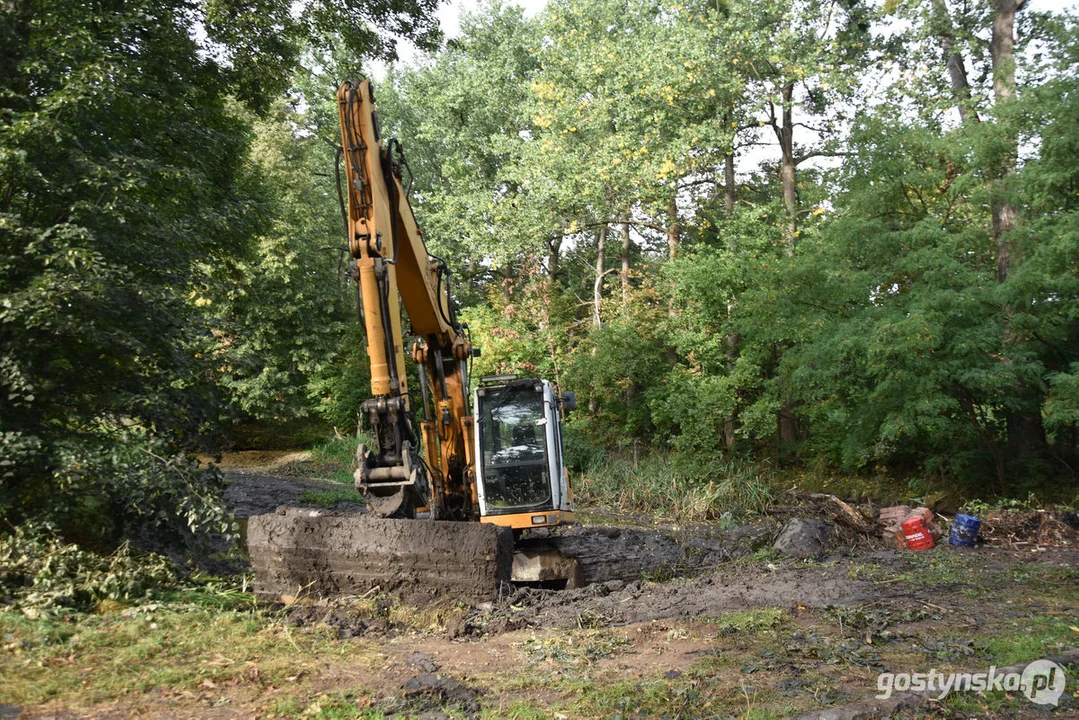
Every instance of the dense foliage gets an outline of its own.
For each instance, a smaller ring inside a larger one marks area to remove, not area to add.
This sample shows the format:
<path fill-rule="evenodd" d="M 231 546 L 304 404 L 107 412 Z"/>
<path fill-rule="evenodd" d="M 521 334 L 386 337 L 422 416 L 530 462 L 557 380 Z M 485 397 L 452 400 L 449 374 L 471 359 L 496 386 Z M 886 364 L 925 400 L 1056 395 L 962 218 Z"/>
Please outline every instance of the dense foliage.
<path fill-rule="evenodd" d="M 1070 500 L 1076 489 L 1075 371 L 1079 353 L 1076 319 L 1075 188 L 1075 19 L 1038 14 L 1013 2 L 987 8 L 931 3 L 809 3 L 762 0 L 658 5 L 627 0 L 559 0 L 531 19 L 513 7 L 491 4 L 465 23 L 463 36 L 422 64 L 393 75 L 383 91 L 396 130 L 418 154 L 417 206 L 473 280 L 466 313 L 484 346 L 483 371 L 519 368 L 552 376 L 587 399 L 574 428 L 600 447 L 646 446 L 715 460 L 746 455 L 949 486 L 965 494 L 1021 493 L 1036 487 Z"/>
<path fill-rule="evenodd" d="M 280 266 L 310 264 L 310 251 L 280 248 L 294 193 L 283 190 L 271 156 L 252 157 L 281 130 L 261 132 L 252 112 L 264 112 L 289 84 L 302 50 L 349 51 L 353 57 L 392 56 L 392 41 L 373 41 L 404 28 L 430 41 L 430 5 L 425 0 L 390 2 L 358 15 L 331 0 L 309 3 L 297 19 L 290 3 L 151 0 L 76 3 L 18 0 L 0 6 L 0 494 L 0 518 L 15 523 L 34 517 L 83 540 L 107 545 L 146 532 L 158 542 L 199 537 L 208 529 L 228 529 L 219 503 L 220 477 L 183 458 L 182 453 L 213 447 L 234 410 L 268 412 L 249 386 L 261 382 L 278 415 L 287 412 L 298 374 L 316 377 L 310 358 L 325 346 L 298 347 L 315 333 L 286 323 L 298 314 L 320 332 L 332 303 L 297 292 L 286 298 L 276 287 L 293 279 Z M 242 299 L 220 316 L 215 301 L 232 293 L 256 298 L 264 310 L 258 324 Z M 268 344 L 253 326 L 287 328 L 290 334 Z M 246 330 L 243 344 L 233 340 L 234 327 Z M 333 371 L 317 378 L 332 384 Z M 263 368 L 250 370 L 252 355 Z M 311 185 L 304 171 L 299 185 Z"/>
<path fill-rule="evenodd" d="M 1049 484 L 1074 497 L 1079 437 L 1079 147 L 1076 22 L 1072 16 L 1041 14 L 1010 0 L 993 3 L 748 0 L 688 4 L 629 0 L 554 0 L 534 17 L 495 1 L 465 20 L 462 34 L 411 67 L 391 69 L 377 93 L 387 134 L 404 140 L 414 174 L 413 201 L 432 248 L 454 267 L 458 300 L 484 353 L 475 370 L 541 373 L 580 393 L 571 442 L 580 464 L 605 462 L 607 450 L 680 455 L 694 478 L 741 456 L 949 485 L 969 494 L 1014 493 Z M 343 244 L 333 166 L 337 136 L 333 88 L 370 58 L 393 59 L 395 32 L 430 48 L 438 41 L 431 0 L 270 2 L 154 0 L 79 3 L 18 0 L 0 9 L 0 517 L 14 524 L 33 517 L 78 538 L 106 544 L 141 535 L 192 541 L 206 529 L 228 526 L 216 499 L 222 480 L 184 455 L 214 449 L 235 422 L 315 423 L 352 430 L 368 371 Z"/>
<path fill-rule="evenodd" d="M 29 524 L 20 527 L 0 538 L 0 602 L 32 618 L 53 615 L 69 615 L 73 611 L 92 611 L 105 602 L 136 602 L 152 597 L 159 589 L 171 587 L 176 579 L 175 567 L 165 558 L 155 555 L 135 556 L 126 542 L 107 557 L 81 549 L 78 545 L 61 541 L 53 535 Z"/>

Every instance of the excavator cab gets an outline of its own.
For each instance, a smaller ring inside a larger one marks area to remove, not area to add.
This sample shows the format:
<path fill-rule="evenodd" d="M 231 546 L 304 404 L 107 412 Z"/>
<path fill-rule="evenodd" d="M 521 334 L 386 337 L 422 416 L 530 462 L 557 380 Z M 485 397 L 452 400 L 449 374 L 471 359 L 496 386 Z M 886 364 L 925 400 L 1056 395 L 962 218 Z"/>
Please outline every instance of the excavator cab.
<path fill-rule="evenodd" d="M 477 430 L 475 434 L 476 486 L 481 521 L 518 529 L 554 526 L 572 521 L 573 515 L 564 460 L 561 426 L 562 415 L 576 405 L 572 391 L 560 394 L 550 382 L 538 379 L 518 379 L 514 376 L 492 376 L 483 378 L 475 391 L 474 404 Z"/>

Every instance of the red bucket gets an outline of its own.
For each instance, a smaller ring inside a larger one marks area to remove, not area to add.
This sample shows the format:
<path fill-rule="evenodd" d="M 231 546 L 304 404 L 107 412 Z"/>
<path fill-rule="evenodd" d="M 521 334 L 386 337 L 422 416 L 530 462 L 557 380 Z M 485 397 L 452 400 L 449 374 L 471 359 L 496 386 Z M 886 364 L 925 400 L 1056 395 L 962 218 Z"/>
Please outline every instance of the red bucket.
<path fill-rule="evenodd" d="M 907 520 L 902 523 L 902 530 L 909 549 L 915 551 L 919 551 L 931 549 L 935 546 L 935 541 L 925 524 L 923 516 L 915 516 Z"/>

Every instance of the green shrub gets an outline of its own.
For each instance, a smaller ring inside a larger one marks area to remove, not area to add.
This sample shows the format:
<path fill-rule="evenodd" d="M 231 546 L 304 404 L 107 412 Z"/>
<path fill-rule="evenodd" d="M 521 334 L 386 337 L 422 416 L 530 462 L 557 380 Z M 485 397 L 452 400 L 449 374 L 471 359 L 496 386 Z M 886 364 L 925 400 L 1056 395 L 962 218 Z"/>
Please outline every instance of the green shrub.
<path fill-rule="evenodd" d="M 232 519 L 221 499 L 225 481 L 218 469 L 202 467 L 195 459 L 173 451 L 168 444 L 133 430 L 60 440 L 33 456 L 33 474 L 22 466 L 0 497 L 0 519 L 13 526 L 32 521 L 53 529 L 66 539 L 109 551 L 128 539 L 145 546 L 197 554 L 207 551 L 212 533 L 224 533 L 228 538 L 234 529 Z"/>
<path fill-rule="evenodd" d="M 573 419 L 563 425 L 563 440 L 565 464 L 571 473 L 585 473 L 601 466 L 608 458 L 608 453 L 591 439 L 590 430 L 591 422 L 589 418 Z"/>
<path fill-rule="evenodd" d="M 0 603 L 11 606 L 29 617 L 36 617 L 72 611 L 92 611 L 102 600 L 133 601 L 152 597 L 156 591 L 172 586 L 178 580 L 172 563 L 159 555 L 133 555 L 127 542 L 106 557 L 82 549 L 75 544 L 65 542 L 41 527 L 33 524 L 27 524 L 6 535 L 0 535 Z"/>

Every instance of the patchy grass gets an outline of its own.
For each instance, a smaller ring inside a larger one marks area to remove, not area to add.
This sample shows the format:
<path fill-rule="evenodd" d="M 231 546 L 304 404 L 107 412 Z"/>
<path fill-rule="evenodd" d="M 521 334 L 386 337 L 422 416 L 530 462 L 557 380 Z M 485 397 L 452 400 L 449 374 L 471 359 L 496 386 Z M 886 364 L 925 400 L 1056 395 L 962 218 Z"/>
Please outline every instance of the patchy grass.
<path fill-rule="evenodd" d="M 552 635 L 541 639 L 534 635 L 519 646 L 529 660 L 533 662 L 551 662 L 568 667 L 575 667 L 593 665 L 599 660 L 626 650 L 632 646 L 626 634 L 607 630 L 586 630 Z"/>
<path fill-rule="evenodd" d="M 1018 562 L 1005 567 L 986 566 L 986 556 L 942 545 L 929 552 L 906 553 L 901 556 L 901 564 L 888 568 L 874 562 L 853 564 L 846 570 L 850 580 L 862 580 L 881 585 L 909 582 L 912 586 L 955 586 L 966 596 L 972 598 L 998 594 L 1002 588 L 1015 586 L 1025 594 L 1048 593 L 1057 598 L 1079 602 L 1079 568 L 1054 567 L 1034 562 Z"/>
<path fill-rule="evenodd" d="M 355 437 L 333 436 L 312 447 L 309 451 L 285 459 L 285 463 L 273 466 L 274 474 L 295 477 L 313 477 L 329 479 L 342 485 L 352 486 L 354 482 L 353 473 L 356 463 L 356 450 L 361 443 L 374 444 L 371 439 L 363 436 Z"/>
<path fill-rule="evenodd" d="M 1014 605 L 993 601 L 967 635 L 957 634 L 959 615 L 898 601 L 853 607 L 798 610 L 757 608 L 666 626 L 667 643 L 634 645 L 621 628 L 539 629 L 524 640 L 499 647 L 496 655 L 504 658 L 487 674 L 456 670 L 478 692 L 482 718 L 621 717 L 732 717 L 768 720 L 872 696 L 880 670 L 917 672 L 927 668 L 979 670 L 1056 653 L 1069 642 L 1075 607 L 1064 601 L 1050 605 L 1051 590 L 1037 595 L 1039 611 L 1028 610 L 1029 599 L 1018 596 Z M 0 691 L 0 702 L 85 708 L 94 703 L 120 701 L 152 710 L 161 690 L 205 696 L 238 691 L 246 705 L 232 705 L 237 713 L 274 717 L 377 719 L 400 707 L 400 654 L 425 642 L 437 658 L 455 656 L 461 646 L 429 632 L 462 607 L 416 610 L 379 595 L 350 604 L 350 610 L 392 620 L 409 639 L 402 650 L 391 640 L 342 640 L 316 624 L 293 628 L 277 613 L 207 609 L 198 595 L 187 595 L 185 604 L 149 606 L 67 620 L 30 620 L 12 613 L 0 613 L 0 635 L 6 643 L 0 671 L 8 682 Z M 947 702 L 957 710 L 1013 709 L 1025 699 L 1002 696 L 961 696 Z M 1007 591 L 1022 586 L 1023 579 L 1008 572 Z M 506 654 L 511 647 L 525 657 L 525 664 Z M 953 606 L 954 596 L 940 599 L 942 609 Z M 440 709 L 459 717 L 451 702 Z M 183 714 L 200 714 L 188 704 Z M 677 657 L 680 670 L 668 670 Z"/>
<path fill-rule="evenodd" d="M 470 609 L 467 605 L 455 602 L 451 603 L 442 602 L 419 606 L 410 605 L 402 602 L 394 596 L 380 594 L 375 596 L 364 598 L 350 604 L 350 610 L 360 617 L 381 618 L 416 632 L 427 633 L 442 633 L 450 621 L 465 614 Z"/>
<path fill-rule="evenodd" d="M 801 492 L 816 492 L 832 494 L 842 498 L 870 499 L 885 505 L 908 503 L 923 500 L 927 489 L 921 481 L 910 482 L 885 474 L 861 475 L 835 472 L 825 469 L 796 467 L 784 470 L 777 477 L 777 486 L 783 489 L 796 489 Z M 930 494 L 934 493 L 935 488 L 928 488 Z"/>
<path fill-rule="evenodd" d="M 721 634 L 742 633 L 754 633 L 775 628 L 789 620 L 789 614 L 785 611 L 775 608 L 764 608 L 726 614 L 716 618 L 703 618 L 717 625 L 717 632 Z"/>
<path fill-rule="evenodd" d="M 371 443 L 370 439 L 366 438 L 344 437 L 335 437 L 312 448 L 310 452 L 312 463 L 319 468 L 322 475 L 344 485 L 352 485 L 354 481 L 353 474 L 356 464 L 356 454 L 358 446 L 362 443 Z"/>
<path fill-rule="evenodd" d="M 907 504 L 959 510 L 984 518 L 989 512 L 1009 509 L 1032 510 L 1055 506 L 1059 509 L 1079 509 L 1079 495 L 1074 486 L 1056 481 L 1047 476 L 1028 492 L 1026 499 L 1012 498 L 1004 496 L 977 497 L 981 489 L 977 486 L 966 486 L 952 478 L 929 475 L 893 475 L 883 471 L 861 474 L 839 472 L 826 466 L 795 466 L 777 473 L 777 487 L 782 489 L 795 488 L 804 492 L 819 492 L 833 494 L 842 498 L 868 499 L 884 505 Z"/>
<path fill-rule="evenodd" d="M 302 492 L 298 500 L 302 503 L 320 505 L 325 507 L 329 507 L 341 502 L 364 504 L 365 502 L 362 494 L 354 488 L 341 487 L 343 488 L 326 491 L 306 490 Z"/>
<path fill-rule="evenodd" d="M 372 444 L 371 438 L 363 437 L 334 437 L 310 449 L 312 459 L 316 462 L 346 466 L 351 466 L 355 464 L 357 447 L 362 443 Z"/>
<path fill-rule="evenodd" d="M 1074 615 L 1048 614 L 1031 614 L 1024 617 L 1016 618 L 1012 620 L 1001 618 L 992 634 L 975 639 L 974 646 L 979 656 L 1000 667 L 1028 661 L 1059 653 L 1067 648 L 1079 644 L 1079 633 L 1072 629 L 1076 620 Z"/>
<path fill-rule="evenodd" d="M 764 719 L 789 717 L 805 706 L 806 702 L 775 702 L 779 695 L 771 690 L 759 688 L 754 683 L 732 677 L 702 676 L 687 674 L 674 676 L 669 673 L 630 679 L 610 675 L 569 677 L 561 676 L 543 680 L 542 685 L 544 691 L 558 700 L 544 704 L 533 702 L 519 703 L 519 718 L 549 717 L 558 713 L 568 717 L 597 718 L 661 717 L 666 718 L 731 717 Z M 502 688 L 506 692 L 535 692 L 537 683 L 531 679 L 523 678 Z M 486 717 L 502 717 L 493 713 Z"/>
<path fill-rule="evenodd" d="M 6 679 L 0 688 L 0 702 L 34 705 L 55 701 L 78 708 L 160 688 L 178 690 L 240 685 L 246 683 L 280 686 L 317 671 L 329 660 L 342 660 L 377 667 L 383 658 L 373 643 L 337 643 L 328 630 L 316 628 L 296 632 L 271 614 L 206 609 L 198 605 L 154 604 L 82 617 L 31 621 L 13 612 L 0 612 L 0 635 L 4 642 L 0 663 L 0 674 Z"/>
<path fill-rule="evenodd" d="M 239 587 L 228 585 L 221 587 L 208 583 L 204 586 L 196 586 L 181 588 L 163 593 L 161 599 L 164 605 L 181 607 L 186 606 L 212 611 L 241 612 L 241 611 L 252 612 L 257 608 L 254 597 L 248 590 L 251 584 L 251 576 L 243 576 L 238 581 Z M 106 612 L 111 609 L 123 609 L 104 607 L 99 607 L 99 612 Z"/>
<path fill-rule="evenodd" d="M 548 720 L 552 717 L 549 707 L 537 705 L 527 701 L 516 701 L 508 705 L 484 709 L 480 715 L 481 720 Z"/>
<path fill-rule="evenodd" d="M 266 716 L 278 718 L 295 718 L 337 720 L 381 720 L 387 716 L 373 704 L 374 693 L 351 690 L 346 692 L 318 693 L 286 693 L 265 705 L 263 709 Z"/>
<path fill-rule="evenodd" d="M 369 695 L 358 695 L 352 691 L 343 693 L 322 694 L 297 712 L 296 710 L 281 714 L 287 716 L 296 716 L 321 720 L 381 720 L 385 717 L 384 713 L 376 708 L 371 707 L 371 699 Z"/>
<path fill-rule="evenodd" d="M 1076 556 L 942 549 L 922 554 L 887 554 L 826 571 L 882 590 L 880 597 L 846 607 L 761 606 L 685 619 L 668 618 L 639 633 L 613 625 L 605 606 L 566 603 L 565 616 L 577 629 L 544 628 L 451 641 L 443 633 L 452 618 L 477 611 L 460 604 L 414 607 L 377 592 L 338 606 L 292 607 L 288 614 L 255 609 L 242 580 L 218 586 L 209 581 L 161 595 L 155 604 L 100 603 L 96 613 L 30 620 L 13 612 L 0 612 L 0 703 L 19 703 L 32 713 L 205 716 L 219 704 L 236 716 L 376 719 L 389 715 L 413 717 L 435 707 L 452 717 L 463 717 L 462 706 L 437 690 L 424 694 L 420 704 L 407 704 L 403 682 L 424 671 L 408 662 L 407 653 L 422 652 L 437 665 L 436 673 L 466 684 L 483 718 L 707 717 L 776 718 L 873 698 L 879 672 L 981 671 L 1056 654 L 1079 645 L 1079 570 L 1064 564 Z M 1015 714 L 1029 708 L 1023 696 L 964 694 L 948 699 L 942 707 L 957 714 Z M 373 619 L 360 637 L 349 639 L 321 625 L 333 612 Z M 779 578 L 802 565 L 761 553 L 750 561 Z M 643 587 L 659 601 L 676 585 Z M 896 582 L 909 584 L 911 592 L 891 591 Z M 733 580 L 747 571 L 742 563 L 734 568 Z M 1075 710 L 1074 698 L 1061 712 Z"/>

